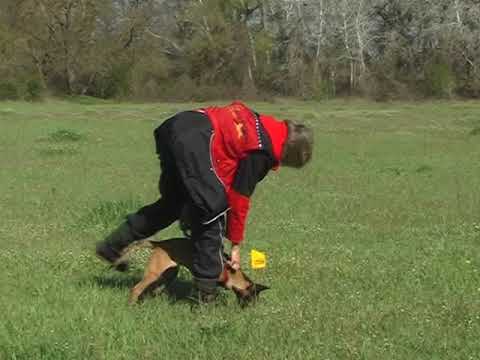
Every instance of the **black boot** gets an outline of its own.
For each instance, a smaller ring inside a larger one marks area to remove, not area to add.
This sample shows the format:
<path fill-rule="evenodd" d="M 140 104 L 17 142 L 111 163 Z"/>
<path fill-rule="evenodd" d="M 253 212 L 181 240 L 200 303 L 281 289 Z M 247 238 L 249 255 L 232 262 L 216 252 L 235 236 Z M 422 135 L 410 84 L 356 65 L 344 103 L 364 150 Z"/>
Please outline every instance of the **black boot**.
<path fill-rule="evenodd" d="M 192 293 L 189 297 L 190 301 L 192 301 L 194 305 L 199 305 L 215 303 L 217 299 L 218 294 L 217 285 L 217 280 L 207 279 L 193 278 L 193 284 Z"/>
<path fill-rule="evenodd" d="M 97 243 L 96 248 L 96 255 L 103 260 L 113 265 L 117 271 L 126 271 L 128 267 L 128 261 L 123 261 L 118 263 L 118 261 L 122 256 L 125 249 L 135 241 L 146 238 L 146 237 L 134 231 L 128 221 L 122 224 L 109 235 L 101 242 Z"/>

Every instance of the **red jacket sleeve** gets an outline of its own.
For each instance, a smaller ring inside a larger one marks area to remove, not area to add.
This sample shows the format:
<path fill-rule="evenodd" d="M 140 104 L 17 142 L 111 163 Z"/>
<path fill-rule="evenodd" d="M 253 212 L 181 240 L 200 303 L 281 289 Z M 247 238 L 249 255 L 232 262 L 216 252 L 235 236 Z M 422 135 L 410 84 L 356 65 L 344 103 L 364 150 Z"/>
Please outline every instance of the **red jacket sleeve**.
<path fill-rule="evenodd" d="M 227 195 L 230 208 L 228 212 L 227 219 L 227 237 L 231 242 L 235 244 L 239 244 L 243 240 L 245 231 L 245 225 L 248 213 L 250 206 L 250 199 L 246 196 L 239 193 L 232 188 L 231 188 Z"/>
<path fill-rule="evenodd" d="M 230 208 L 227 217 L 227 237 L 233 243 L 237 244 L 241 242 L 244 237 L 246 220 L 250 206 L 250 197 L 253 193 L 257 184 L 263 179 L 271 168 L 275 165 L 275 161 L 268 153 L 261 151 L 250 152 L 250 154 L 240 161 L 235 178 L 232 185 L 227 194 L 227 198 Z"/>

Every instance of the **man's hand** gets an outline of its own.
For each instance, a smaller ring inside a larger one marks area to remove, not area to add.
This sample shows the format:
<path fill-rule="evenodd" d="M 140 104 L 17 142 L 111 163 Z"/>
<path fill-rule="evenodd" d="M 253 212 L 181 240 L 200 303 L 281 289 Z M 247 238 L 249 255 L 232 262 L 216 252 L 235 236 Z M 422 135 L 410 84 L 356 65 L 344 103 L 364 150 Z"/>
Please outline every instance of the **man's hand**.
<path fill-rule="evenodd" d="M 240 252 L 240 245 L 236 244 L 232 244 L 231 251 L 231 259 L 229 263 L 230 266 L 235 270 L 239 270 L 240 268 L 241 261 Z"/>

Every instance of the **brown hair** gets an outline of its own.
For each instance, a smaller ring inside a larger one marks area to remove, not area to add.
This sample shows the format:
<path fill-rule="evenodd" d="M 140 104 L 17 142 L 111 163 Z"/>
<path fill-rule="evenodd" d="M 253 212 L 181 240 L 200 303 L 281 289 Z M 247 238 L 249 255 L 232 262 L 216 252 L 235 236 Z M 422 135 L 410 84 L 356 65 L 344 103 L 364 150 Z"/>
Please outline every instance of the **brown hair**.
<path fill-rule="evenodd" d="M 283 147 L 282 153 L 281 164 L 289 167 L 300 168 L 310 161 L 312 156 L 314 139 L 312 129 L 302 124 L 297 124 L 286 119 L 286 123 L 288 128 L 288 134 L 287 139 Z"/>

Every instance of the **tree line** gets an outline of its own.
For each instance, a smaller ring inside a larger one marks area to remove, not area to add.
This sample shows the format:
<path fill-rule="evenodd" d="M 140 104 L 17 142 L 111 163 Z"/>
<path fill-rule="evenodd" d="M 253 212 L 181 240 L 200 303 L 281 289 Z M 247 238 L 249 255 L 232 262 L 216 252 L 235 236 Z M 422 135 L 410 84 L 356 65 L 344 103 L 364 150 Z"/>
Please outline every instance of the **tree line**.
<path fill-rule="evenodd" d="M 231 97 L 257 98 L 275 95 L 319 99 L 350 95 L 367 96 L 378 100 L 432 97 L 480 97 L 480 0 L 149 0 L 0 0 L 0 99 L 36 99 L 44 94 L 63 95 L 86 95 L 103 98 L 127 98 L 147 100 L 202 100 Z"/>

